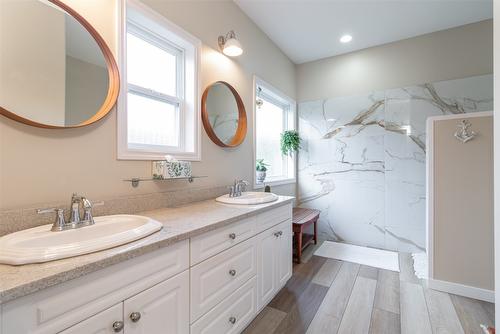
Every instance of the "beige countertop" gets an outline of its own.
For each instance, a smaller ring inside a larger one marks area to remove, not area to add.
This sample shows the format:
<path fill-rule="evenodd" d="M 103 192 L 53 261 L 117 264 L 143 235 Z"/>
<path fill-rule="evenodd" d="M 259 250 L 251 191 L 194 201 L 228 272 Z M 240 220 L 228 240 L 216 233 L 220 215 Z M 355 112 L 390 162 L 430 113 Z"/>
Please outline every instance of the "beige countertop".
<path fill-rule="evenodd" d="M 223 204 L 210 200 L 190 204 L 178 207 L 161 209 L 139 213 L 140 214 L 160 221 L 164 226 L 162 230 L 150 236 L 128 244 L 102 251 L 85 255 L 38 264 L 33 264 L 18 266 L 0 265 L 0 304 L 79 277 L 127 260 L 223 226 L 292 201 L 294 197 L 280 196 L 276 202 L 258 205 L 233 205 Z"/>

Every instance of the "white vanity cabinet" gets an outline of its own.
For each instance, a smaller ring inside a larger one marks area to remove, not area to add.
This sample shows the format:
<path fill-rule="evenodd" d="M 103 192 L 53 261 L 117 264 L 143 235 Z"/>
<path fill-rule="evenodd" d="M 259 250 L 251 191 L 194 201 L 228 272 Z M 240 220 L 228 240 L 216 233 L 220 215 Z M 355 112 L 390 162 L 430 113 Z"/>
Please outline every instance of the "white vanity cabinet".
<path fill-rule="evenodd" d="M 286 221 L 263 232 L 257 236 L 257 247 L 258 253 L 257 257 L 258 273 L 258 306 L 259 310 L 269 303 L 274 296 L 285 284 L 292 275 L 292 227 L 290 221 Z"/>
<path fill-rule="evenodd" d="M 93 333 L 85 330 L 87 326 L 97 333 L 108 333 L 112 328 L 114 322 L 122 320 L 126 333 L 148 333 L 143 328 L 149 329 L 168 322 L 167 328 L 184 328 L 185 331 L 169 332 L 162 329 L 162 333 L 189 333 L 189 239 L 174 244 L 69 281 L 11 301 L 2 305 L 2 334 L 40 334 L 71 333 Z M 141 312 L 141 319 L 135 324 L 129 317 L 131 312 Z M 115 316 L 116 304 L 121 310 L 119 316 Z"/>
<path fill-rule="evenodd" d="M 115 333 L 130 334 L 189 334 L 207 334 L 240 333 L 276 294 L 292 275 L 292 208 L 289 202 L 258 214 L 250 215 L 233 223 L 156 250 L 143 255 L 11 301 L 1 305 L 0 334 L 111 334 Z"/>
<path fill-rule="evenodd" d="M 189 273 L 187 270 L 182 273 L 158 284 L 128 299 L 121 303 L 103 311 L 59 333 L 62 334 L 105 334 L 117 333 L 138 334 L 155 333 L 161 328 L 161 333 L 170 334 L 180 334 L 189 333 L 189 286 L 188 282 L 189 278 Z"/>
<path fill-rule="evenodd" d="M 124 301 L 124 312 L 125 334 L 165 333 L 166 334 L 185 334 L 189 333 L 189 271 L 186 271 L 170 279 L 160 283 Z"/>

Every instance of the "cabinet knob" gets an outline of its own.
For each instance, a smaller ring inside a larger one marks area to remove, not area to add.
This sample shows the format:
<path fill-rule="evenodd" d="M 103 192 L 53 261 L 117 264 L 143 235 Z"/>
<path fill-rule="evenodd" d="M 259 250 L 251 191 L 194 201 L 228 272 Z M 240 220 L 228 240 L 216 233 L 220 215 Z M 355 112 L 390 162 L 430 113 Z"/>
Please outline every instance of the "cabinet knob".
<path fill-rule="evenodd" d="M 230 233 L 229 236 L 229 238 L 234 240 L 236 238 L 236 234 L 234 233 Z"/>
<path fill-rule="evenodd" d="M 235 324 L 236 322 L 236 318 L 235 317 L 231 317 L 230 316 L 229 321 L 231 324 Z"/>
<path fill-rule="evenodd" d="M 141 318 L 141 313 L 139 312 L 132 312 L 129 317 L 133 323 L 138 322 Z"/>
<path fill-rule="evenodd" d="M 119 333 L 118 332 L 122 331 L 122 330 L 124 326 L 124 322 L 122 321 L 116 321 L 112 324 L 112 328 L 115 332 Z"/>
<path fill-rule="evenodd" d="M 232 269 L 229 271 L 229 273 L 231 276 L 235 276 L 236 274 L 236 270 Z"/>

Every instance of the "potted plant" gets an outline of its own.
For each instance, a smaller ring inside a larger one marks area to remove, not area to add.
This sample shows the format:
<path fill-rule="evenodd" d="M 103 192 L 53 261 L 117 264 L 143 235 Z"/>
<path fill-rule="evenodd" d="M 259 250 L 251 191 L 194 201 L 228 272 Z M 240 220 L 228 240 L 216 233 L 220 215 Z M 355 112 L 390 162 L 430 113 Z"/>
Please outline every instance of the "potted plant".
<path fill-rule="evenodd" d="M 257 159 L 256 162 L 256 182 L 259 183 L 263 183 L 266 177 L 267 166 L 269 166 L 269 164 L 266 164 L 263 159 Z"/>
<path fill-rule="evenodd" d="M 295 130 L 286 130 L 288 131 L 284 131 L 281 135 L 281 139 L 280 143 L 281 151 L 283 155 L 292 155 L 292 153 L 296 152 L 300 149 L 300 145 L 301 139 L 298 132 Z"/>

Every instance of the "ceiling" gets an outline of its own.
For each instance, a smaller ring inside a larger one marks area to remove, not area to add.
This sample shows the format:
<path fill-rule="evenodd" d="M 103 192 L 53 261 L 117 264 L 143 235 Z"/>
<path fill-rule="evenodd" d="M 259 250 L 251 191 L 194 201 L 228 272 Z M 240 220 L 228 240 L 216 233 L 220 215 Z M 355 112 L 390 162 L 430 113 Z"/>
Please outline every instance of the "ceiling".
<path fill-rule="evenodd" d="M 493 2 L 488 0 L 471 0 L 467 1 L 451 0 L 396 0 L 388 1 L 366 0 L 362 1 L 352 0 L 291 0 L 285 1 L 233 0 L 273 41 L 294 63 L 298 64 L 354 51 L 441 30 L 459 26 L 492 18 L 493 12 Z M 353 35 L 351 43 L 343 44 L 338 41 L 343 34 Z"/>

